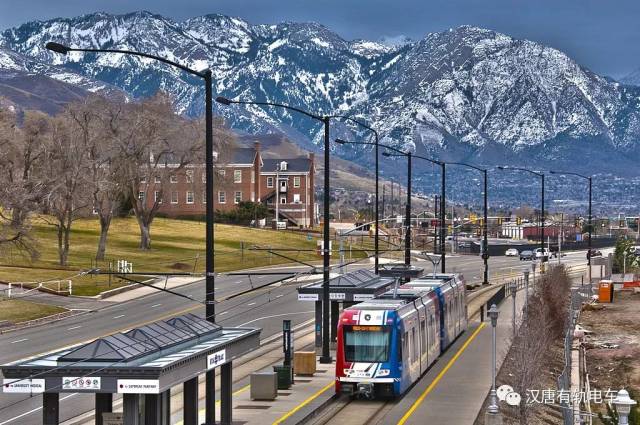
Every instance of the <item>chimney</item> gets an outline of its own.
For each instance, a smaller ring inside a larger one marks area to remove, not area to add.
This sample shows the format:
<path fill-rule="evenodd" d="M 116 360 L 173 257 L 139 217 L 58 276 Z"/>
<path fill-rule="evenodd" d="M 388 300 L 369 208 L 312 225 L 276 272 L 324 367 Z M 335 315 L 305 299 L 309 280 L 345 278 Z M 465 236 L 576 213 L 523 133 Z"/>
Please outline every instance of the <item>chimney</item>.
<path fill-rule="evenodd" d="M 260 149 L 261 145 L 259 141 L 254 141 L 254 148 L 256 152 L 260 152 Z"/>

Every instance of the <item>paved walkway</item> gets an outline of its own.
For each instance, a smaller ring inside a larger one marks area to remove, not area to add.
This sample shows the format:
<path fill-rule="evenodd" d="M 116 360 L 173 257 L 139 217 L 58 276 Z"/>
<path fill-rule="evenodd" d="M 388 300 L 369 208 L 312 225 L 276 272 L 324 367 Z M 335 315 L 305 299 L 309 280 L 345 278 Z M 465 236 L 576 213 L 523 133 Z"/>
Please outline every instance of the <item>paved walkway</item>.
<path fill-rule="evenodd" d="M 472 425 L 478 414 L 490 389 L 491 381 L 491 326 L 489 321 L 481 323 L 477 320 L 471 323 L 468 330 L 438 361 L 431 369 L 385 417 L 383 422 L 390 424 L 441 424 Z M 510 338 L 512 331 L 512 299 L 508 298 L 501 304 L 497 330 L 497 364 L 498 371 L 510 344 Z M 516 309 L 518 316 L 524 304 L 524 291 L 520 291 L 517 296 Z"/>

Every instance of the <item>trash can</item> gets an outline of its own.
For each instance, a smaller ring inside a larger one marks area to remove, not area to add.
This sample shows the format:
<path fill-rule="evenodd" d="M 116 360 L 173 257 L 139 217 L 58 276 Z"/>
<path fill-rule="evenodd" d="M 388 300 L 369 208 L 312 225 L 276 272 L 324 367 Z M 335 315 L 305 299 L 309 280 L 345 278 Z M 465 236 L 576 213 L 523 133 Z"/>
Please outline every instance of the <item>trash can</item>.
<path fill-rule="evenodd" d="M 279 390 L 290 389 L 292 382 L 292 367 L 285 365 L 277 365 L 273 367 L 273 371 L 277 373 L 277 377 L 278 387 Z"/>

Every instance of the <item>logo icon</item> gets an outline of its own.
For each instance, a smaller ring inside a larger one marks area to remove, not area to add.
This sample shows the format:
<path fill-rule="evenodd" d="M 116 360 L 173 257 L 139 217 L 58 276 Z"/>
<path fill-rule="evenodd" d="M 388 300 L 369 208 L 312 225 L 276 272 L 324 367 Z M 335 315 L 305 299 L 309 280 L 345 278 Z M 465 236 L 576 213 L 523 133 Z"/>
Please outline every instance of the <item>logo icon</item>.
<path fill-rule="evenodd" d="M 497 396 L 500 401 L 504 401 L 511 406 L 518 406 L 521 402 L 521 398 L 520 394 L 514 391 L 513 387 L 505 384 L 499 387 L 496 391 Z"/>

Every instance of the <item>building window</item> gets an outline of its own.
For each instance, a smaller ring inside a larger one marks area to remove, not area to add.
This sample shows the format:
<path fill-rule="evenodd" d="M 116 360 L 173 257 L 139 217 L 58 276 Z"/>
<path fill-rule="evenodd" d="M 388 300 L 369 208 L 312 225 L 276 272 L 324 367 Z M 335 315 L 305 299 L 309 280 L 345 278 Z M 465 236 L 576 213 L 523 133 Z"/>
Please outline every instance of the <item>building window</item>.
<path fill-rule="evenodd" d="M 194 192 L 192 191 L 187 191 L 186 194 L 186 203 L 189 204 L 193 204 L 194 202 Z"/>
<path fill-rule="evenodd" d="M 251 170 L 251 182 L 252 184 L 255 183 L 255 171 L 253 170 Z"/>
<path fill-rule="evenodd" d="M 193 183 L 193 170 L 187 170 L 185 174 L 186 174 L 186 182 L 189 183 Z"/>
<path fill-rule="evenodd" d="M 154 183 L 159 184 L 161 183 L 161 179 L 160 176 L 156 176 L 158 175 L 154 176 Z"/>
<path fill-rule="evenodd" d="M 242 170 L 234 170 L 234 183 L 241 183 L 242 181 Z"/>
<path fill-rule="evenodd" d="M 147 183 L 147 177 L 145 176 L 141 178 L 140 182 L 143 184 Z"/>
<path fill-rule="evenodd" d="M 177 183 L 178 181 L 178 179 L 176 175 L 171 175 L 170 178 L 170 183 Z"/>
<path fill-rule="evenodd" d="M 301 204 L 300 198 L 300 194 L 293 194 L 293 203 L 299 204 L 300 202 Z"/>
<path fill-rule="evenodd" d="M 224 191 L 219 191 L 218 194 L 218 202 L 221 204 L 225 204 L 226 202 L 226 192 Z"/>
<path fill-rule="evenodd" d="M 240 191 L 235 191 L 234 203 L 237 204 L 239 204 L 242 200 L 242 192 Z"/>
<path fill-rule="evenodd" d="M 138 198 L 139 200 L 144 202 L 145 198 L 145 192 L 143 191 L 139 191 L 138 194 Z"/>
<path fill-rule="evenodd" d="M 285 198 L 284 196 L 280 198 L 280 204 L 286 204 L 286 196 Z"/>
<path fill-rule="evenodd" d="M 301 181 L 299 176 L 295 176 L 293 182 L 294 188 L 299 188 L 300 186 L 300 181 Z"/>
<path fill-rule="evenodd" d="M 218 175 L 221 177 L 225 177 L 226 175 L 226 170 L 222 169 L 218 170 Z"/>
<path fill-rule="evenodd" d="M 159 191 L 154 191 L 154 201 L 160 204 L 162 203 L 161 192 Z"/>
<path fill-rule="evenodd" d="M 267 188 L 273 188 L 274 186 L 274 178 L 272 177 L 267 177 Z"/>
<path fill-rule="evenodd" d="M 178 192 L 176 191 L 172 191 L 171 194 L 171 204 L 177 204 L 178 202 Z"/>
<path fill-rule="evenodd" d="M 279 170 L 282 171 L 286 171 L 287 169 L 287 163 L 286 161 L 282 161 L 280 164 L 280 166 Z"/>
<path fill-rule="evenodd" d="M 204 191 L 202 193 L 202 203 L 205 204 L 207 203 L 207 193 L 208 192 Z"/>
<path fill-rule="evenodd" d="M 268 206 L 269 205 L 272 205 L 273 203 L 273 198 L 269 198 L 267 201 Z"/>

